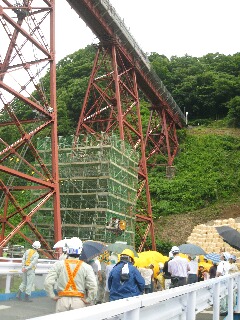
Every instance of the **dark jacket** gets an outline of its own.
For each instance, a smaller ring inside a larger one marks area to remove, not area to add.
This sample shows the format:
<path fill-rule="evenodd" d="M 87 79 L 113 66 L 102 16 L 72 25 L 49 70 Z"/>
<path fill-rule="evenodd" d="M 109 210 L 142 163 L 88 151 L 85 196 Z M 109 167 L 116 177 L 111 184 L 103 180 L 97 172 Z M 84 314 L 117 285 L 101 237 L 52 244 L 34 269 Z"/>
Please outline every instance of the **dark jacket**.
<path fill-rule="evenodd" d="M 171 274 L 172 273 L 168 272 L 168 263 L 170 260 L 170 259 L 166 261 L 165 261 L 163 269 L 163 277 L 166 279 L 171 279 Z"/>
<path fill-rule="evenodd" d="M 110 293 L 110 301 L 119 300 L 119 299 L 131 297 L 140 295 L 143 293 L 145 285 L 145 281 L 136 267 L 135 267 L 129 262 L 121 261 L 115 265 L 111 272 L 109 276 L 108 283 L 108 285 Z M 129 279 L 125 280 L 121 280 L 122 269 L 123 267 L 126 263 L 128 264 L 129 272 Z"/>
<path fill-rule="evenodd" d="M 213 278 L 217 277 L 216 276 L 217 269 L 217 265 L 214 265 L 210 267 L 209 271 L 210 279 Z"/>

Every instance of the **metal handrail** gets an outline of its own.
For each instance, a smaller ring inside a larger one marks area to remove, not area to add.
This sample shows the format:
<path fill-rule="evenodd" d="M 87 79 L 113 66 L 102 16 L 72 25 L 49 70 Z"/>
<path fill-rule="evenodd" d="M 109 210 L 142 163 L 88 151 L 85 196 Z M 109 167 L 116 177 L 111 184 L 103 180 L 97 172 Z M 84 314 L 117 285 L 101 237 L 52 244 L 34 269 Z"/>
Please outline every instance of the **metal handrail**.
<path fill-rule="evenodd" d="M 197 314 L 211 307 L 213 311 L 212 320 L 219 320 L 220 308 L 220 300 L 227 296 L 228 306 L 228 320 L 234 320 L 234 313 L 240 313 L 240 280 L 240 272 L 231 275 L 223 276 L 189 285 L 143 295 L 136 297 L 128 298 L 89 307 L 81 309 L 81 312 L 77 309 L 68 312 L 67 316 L 73 320 L 105 320 L 110 319 L 139 320 L 144 319 L 153 320 L 157 319 L 166 320 L 176 320 L 180 319 L 191 320 L 195 320 Z M 66 320 L 66 312 L 28 319 L 29 320 Z M 234 291 L 236 294 L 236 306 L 234 302 Z"/>

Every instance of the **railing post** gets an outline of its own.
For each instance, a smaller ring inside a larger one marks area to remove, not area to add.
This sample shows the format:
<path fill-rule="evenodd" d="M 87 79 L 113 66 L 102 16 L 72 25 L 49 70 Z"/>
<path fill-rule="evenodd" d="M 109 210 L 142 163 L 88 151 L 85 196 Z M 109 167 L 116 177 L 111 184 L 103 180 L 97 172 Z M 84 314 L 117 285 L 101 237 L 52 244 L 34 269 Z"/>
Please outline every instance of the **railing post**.
<path fill-rule="evenodd" d="M 6 279 L 5 293 L 10 293 L 11 291 L 10 292 L 11 285 L 11 281 L 12 275 L 11 274 L 7 274 Z"/>
<path fill-rule="evenodd" d="M 196 291 L 194 291 L 187 294 L 187 309 L 186 320 L 192 320 L 196 319 Z"/>
<path fill-rule="evenodd" d="M 233 278 L 229 278 L 231 279 L 228 279 L 228 320 L 233 320 Z"/>
<path fill-rule="evenodd" d="M 240 276 L 238 276 L 237 279 L 237 294 L 236 292 L 237 299 L 236 310 L 235 308 L 236 313 L 240 313 Z"/>
<path fill-rule="evenodd" d="M 220 282 L 219 282 L 213 285 L 213 320 L 219 320 L 220 308 Z"/>

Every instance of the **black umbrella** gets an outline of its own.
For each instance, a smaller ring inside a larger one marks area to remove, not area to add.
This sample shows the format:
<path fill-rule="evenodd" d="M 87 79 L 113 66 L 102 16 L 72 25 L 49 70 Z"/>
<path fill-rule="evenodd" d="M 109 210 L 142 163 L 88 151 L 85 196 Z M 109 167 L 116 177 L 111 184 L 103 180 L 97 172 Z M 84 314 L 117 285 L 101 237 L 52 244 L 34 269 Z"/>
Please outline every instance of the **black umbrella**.
<path fill-rule="evenodd" d="M 89 261 L 102 253 L 107 250 L 107 246 L 103 243 L 99 241 L 88 240 L 84 242 L 83 243 L 83 249 L 79 258 L 81 260 L 86 261 L 84 262 Z"/>
<path fill-rule="evenodd" d="M 238 250 L 240 250 L 240 232 L 239 232 L 235 229 L 228 226 L 223 226 L 219 227 L 216 227 L 216 229 L 221 237 L 222 237 L 224 241 L 230 245 L 232 247 Z"/>

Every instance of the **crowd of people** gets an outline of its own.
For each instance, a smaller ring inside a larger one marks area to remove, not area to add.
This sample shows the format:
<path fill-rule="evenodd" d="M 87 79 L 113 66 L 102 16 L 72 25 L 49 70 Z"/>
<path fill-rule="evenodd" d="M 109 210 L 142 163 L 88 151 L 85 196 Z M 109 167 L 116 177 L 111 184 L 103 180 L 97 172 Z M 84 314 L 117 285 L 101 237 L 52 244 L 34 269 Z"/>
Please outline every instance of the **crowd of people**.
<path fill-rule="evenodd" d="M 164 264 L 160 262 L 156 273 L 156 263 L 149 263 L 142 267 L 138 267 L 134 266 L 134 254 L 132 250 L 128 249 L 123 250 L 119 256 L 113 252 L 106 261 L 101 260 L 96 257 L 90 261 L 84 262 L 79 259 L 83 248 L 83 243 L 79 238 L 73 237 L 68 242 L 67 246 L 60 257 L 53 265 L 45 278 L 44 287 L 48 296 L 56 302 L 56 312 L 60 312 L 84 307 L 92 305 L 150 293 L 154 291 L 172 288 L 194 283 L 238 271 L 236 263 L 236 257 L 224 251 L 221 255 L 221 260 L 218 264 L 214 262 L 208 270 L 199 262 L 197 257 L 190 255 L 188 259 L 180 255 L 180 249 L 174 245 L 169 253 L 169 258 Z M 16 296 L 18 300 L 29 302 L 33 301 L 30 298 L 35 275 L 35 270 L 39 256 L 38 250 L 42 247 L 39 241 L 35 241 L 32 246 L 32 249 L 28 249 L 23 255 L 22 264 L 23 279 Z M 222 299 L 221 306 L 221 313 L 226 312 L 226 300 Z"/>
<path fill-rule="evenodd" d="M 169 260 L 165 262 L 163 269 L 163 277 L 165 280 L 165 284 L 161 287 L 164 289 L 172 288 L 207 280 L 213 278 L 230 274 L 239 271 L 236 262 L 236 256 L 231 255 L 227 252 L 222 252 L 220 256 L 220 262 L 213 262 L 210 268 L 208 269 L 203 265 L 205 264 L 198 261 L 198 257 L 194 256 L 188 256 L 188 259 L 180 256 L 180 249 L 176 246 L 174 246 L 169 253 Z M 223 297 L 220 302 L 220 315 L 227 315 L 228 306 L 227 305 L 227 297 Z M 208 263 L 208 259 L 205 259 L 204 263 Z"/>

